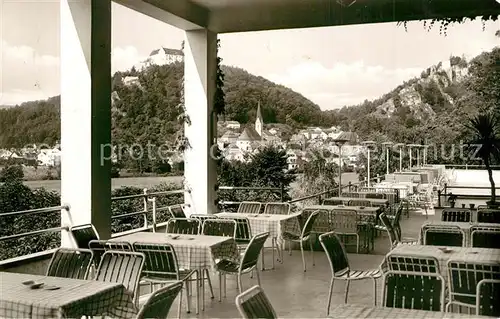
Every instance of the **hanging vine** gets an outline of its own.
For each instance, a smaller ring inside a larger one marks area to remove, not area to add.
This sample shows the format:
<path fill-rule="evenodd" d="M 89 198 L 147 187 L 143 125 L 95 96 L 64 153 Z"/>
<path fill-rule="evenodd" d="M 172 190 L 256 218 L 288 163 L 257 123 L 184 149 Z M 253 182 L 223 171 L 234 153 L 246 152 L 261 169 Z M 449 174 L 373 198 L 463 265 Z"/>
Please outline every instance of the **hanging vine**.
<path fill-rule="evenodd" d="M 216 88 L 214 96 L 213 106 L 213 110 L 216 116 L 218 117 L 225 114 L 225 94 L 223 89 L 224 85 L 224 80 L 225 76 L 223 72 L 221 67 L 222 59 L 219 55 L 220 43 L 220 39 L 217 39 L 217 59 L 216 82 Z"/>
<path fill-rule="evenodd" d="M 453 24 L 462 24 L 469 20 L 472 21 L 476 19 L 476 16 L 472 16 L 468 17 L 455 17 L 451 18 L 447 17 L 439 18 L 432 19 L 431 21 L 423 20 L 423 28 L 429 31 L 437 24 L 439 24 L 439 30 L 440 34 L 447 35 L 447 31 L 449 26 Z M 481 19 L 483 31 L 485 30 L 487 20 L 488 21 L 498 21 L 498 15 L 482 15 Z M 407 26 L 408 21 L 399 21 L 397 24 L 398 26 L 403 25 L 406 31 L 408 31 Z"/>
<path fill-rule="evenodd" d="M 178 117 L 178 120 L 182 128 L 186 124 L 191 126 L 191 122 L 185 106 L 185 102 L 184 79 L 184 74 L 180 80 L 179 87 L 180 85 L 180 100 L 177 108 L 181 110 Z M 176 135 L 174 148 L 179 152 L 183 152 L 186 150 L 191 148 L 191 146 L 188 139 L 185 135 L 185 129 L 180 129 Z M 182 41 L 181 46 L 181 51 L 185 52 L 184 51 L 184 41 Z"/>

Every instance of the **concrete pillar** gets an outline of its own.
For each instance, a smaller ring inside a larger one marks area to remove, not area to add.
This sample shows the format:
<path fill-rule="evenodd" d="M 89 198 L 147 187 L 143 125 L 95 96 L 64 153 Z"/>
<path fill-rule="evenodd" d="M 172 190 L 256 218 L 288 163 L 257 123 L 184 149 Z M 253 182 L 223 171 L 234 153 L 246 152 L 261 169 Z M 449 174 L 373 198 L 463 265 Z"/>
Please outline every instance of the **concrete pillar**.
<path fill-rule="evenodd" d="M 111 132 L 111 0 L 60 0 L 61 92 L 61 202 L 70 205 L 70 214 L 62 212 L 62 225 L 77 225 L 92 223 L 104 239 L 109 238 L 111 231 L 111 186 L 109 154 L 101 154 L 104 149 L 110 154 Z M 63 232 L 61 246 L 70 246 L 71 242 L 67 233 Z"/>
<path fill-rule="evenodd" d="M 217 172 L 212 147 L 215 143 L 216 117 L 212 114 L 214 93 L 216 86 L 216 72 L 217 34 L 206 30 L 185 31 L 185 46 L 184 50 L 185 58 L 184 84 L 185 94 L 185 106 L 190 122 L 185 124 L 185 135 L 189 142 L 190 146 L 185 152 L 184 157 L 185 161 L 184 166 L 185 188 L 191 192 L 185 192 L 185 202 L 188 206 L 187 208 L 191 213 L 206 214 L 211 214 L 217 211 L 215 186 L 217 182 Z"/>

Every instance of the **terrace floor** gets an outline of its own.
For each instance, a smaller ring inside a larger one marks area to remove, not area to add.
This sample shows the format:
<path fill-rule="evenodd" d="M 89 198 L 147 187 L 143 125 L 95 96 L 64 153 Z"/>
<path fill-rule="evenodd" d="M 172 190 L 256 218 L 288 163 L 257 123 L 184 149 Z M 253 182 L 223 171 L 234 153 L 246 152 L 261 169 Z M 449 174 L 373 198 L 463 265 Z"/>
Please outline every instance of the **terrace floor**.
<path fill-rule="evenodd" d="M 331 272 L 329 264 L 323 251 L 314 251 L 316 266 L 312 268 L 312 262 L 308 251 L 306 252 L 307 272 L 303 272 L 300 251 L 294 250 L 291 257 L 286 252 L 283 264 L 276 262 L 274 270 L 268 270 L 261 272 L 261 284 L 280 318 L 324 318 L 326 314 L 326 308 Z M 196 315 L 194 311 L 190 314 L 183 312 L 183 318 L 239 318 L 240 316 L 235 305 L 235 298 L 238 293 L 235 278 L 227 276 L 227 298 L 218 302 L 218 279 L 217 274 L 211 275 L 214 288 L 215 299 L 210 300 L 208 286 L 206 284 L 205 303 L 205 310 Z M 385 233 L 376 239 L 374 252 L 370 254 L 360 254 L 348 253 L 351 269 L 368 269 L 378 267 L 389 250 L 389 242 Z M 373 285 L 371 280 L 351 281 L 349 293 L 349 304 L 373 305 Z M 426 217 L 418 214 L 412 214 L 409 219 L 403 216 L 401 222 L 403 237 L 417 238 L 422 224 L 426 221 Z M 332 301 L 332 305 L 343 303 L 345 282 L 336 281 Z M 256 278 L 251 279 L 249 275 L 245 275 L 243 279 L 244 291 L 257 283 Z M 377 304 L 380 305 L 382 286 L 382 280 L 378 280 Z M 170 312 L 170 317 L 177 317 L 177 300 Z M 271 265 L 271 250 L 266 252 L 266 267 Z M 434 220 L 439 218 L 441 212 L 437 211 L 435 216 L 428 216 L 428 220 Z M 195 298 L 193 298 L 193 308 L 195 305 Z"/>

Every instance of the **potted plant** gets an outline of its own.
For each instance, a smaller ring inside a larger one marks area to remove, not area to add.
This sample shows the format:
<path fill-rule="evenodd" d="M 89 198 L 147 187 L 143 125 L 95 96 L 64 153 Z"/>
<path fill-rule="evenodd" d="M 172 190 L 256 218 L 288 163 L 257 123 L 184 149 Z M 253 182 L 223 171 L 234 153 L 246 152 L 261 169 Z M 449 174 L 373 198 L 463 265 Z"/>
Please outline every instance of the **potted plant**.
<path fill-rule="evenodd" d="M 482 113 L 470 119 L 466 126 L 471 131 L 474 136 L 470 144 L 481 146 L 476 156 L 479 156 L 483 162 L 487 170 L 491 188 L 491 199 L 487 202 L 488 208 L 496 208 L 500 207 L 500 203 L 496 201 L 496 195 L 495 182 L 493 178 L 493 172 L 491 166 L 491 160 L 494 158 L 500 161 L 500 145 L 499 124 L 498 120 L 493 113 Z"/>

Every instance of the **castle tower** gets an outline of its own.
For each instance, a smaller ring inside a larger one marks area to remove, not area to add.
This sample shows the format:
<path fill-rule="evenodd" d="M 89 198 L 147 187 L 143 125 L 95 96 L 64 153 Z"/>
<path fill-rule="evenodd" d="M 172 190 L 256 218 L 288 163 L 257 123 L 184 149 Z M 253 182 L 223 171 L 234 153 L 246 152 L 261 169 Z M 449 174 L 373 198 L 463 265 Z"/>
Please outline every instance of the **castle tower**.
<path fill-rule="evenodd" d="M 255 127 L 256 132 L 262 137 L 263 129 L 263 118 L 261 113 L 260 102 L 259 100 L 258 105 L 257 112 L 256 116 Z"/>

